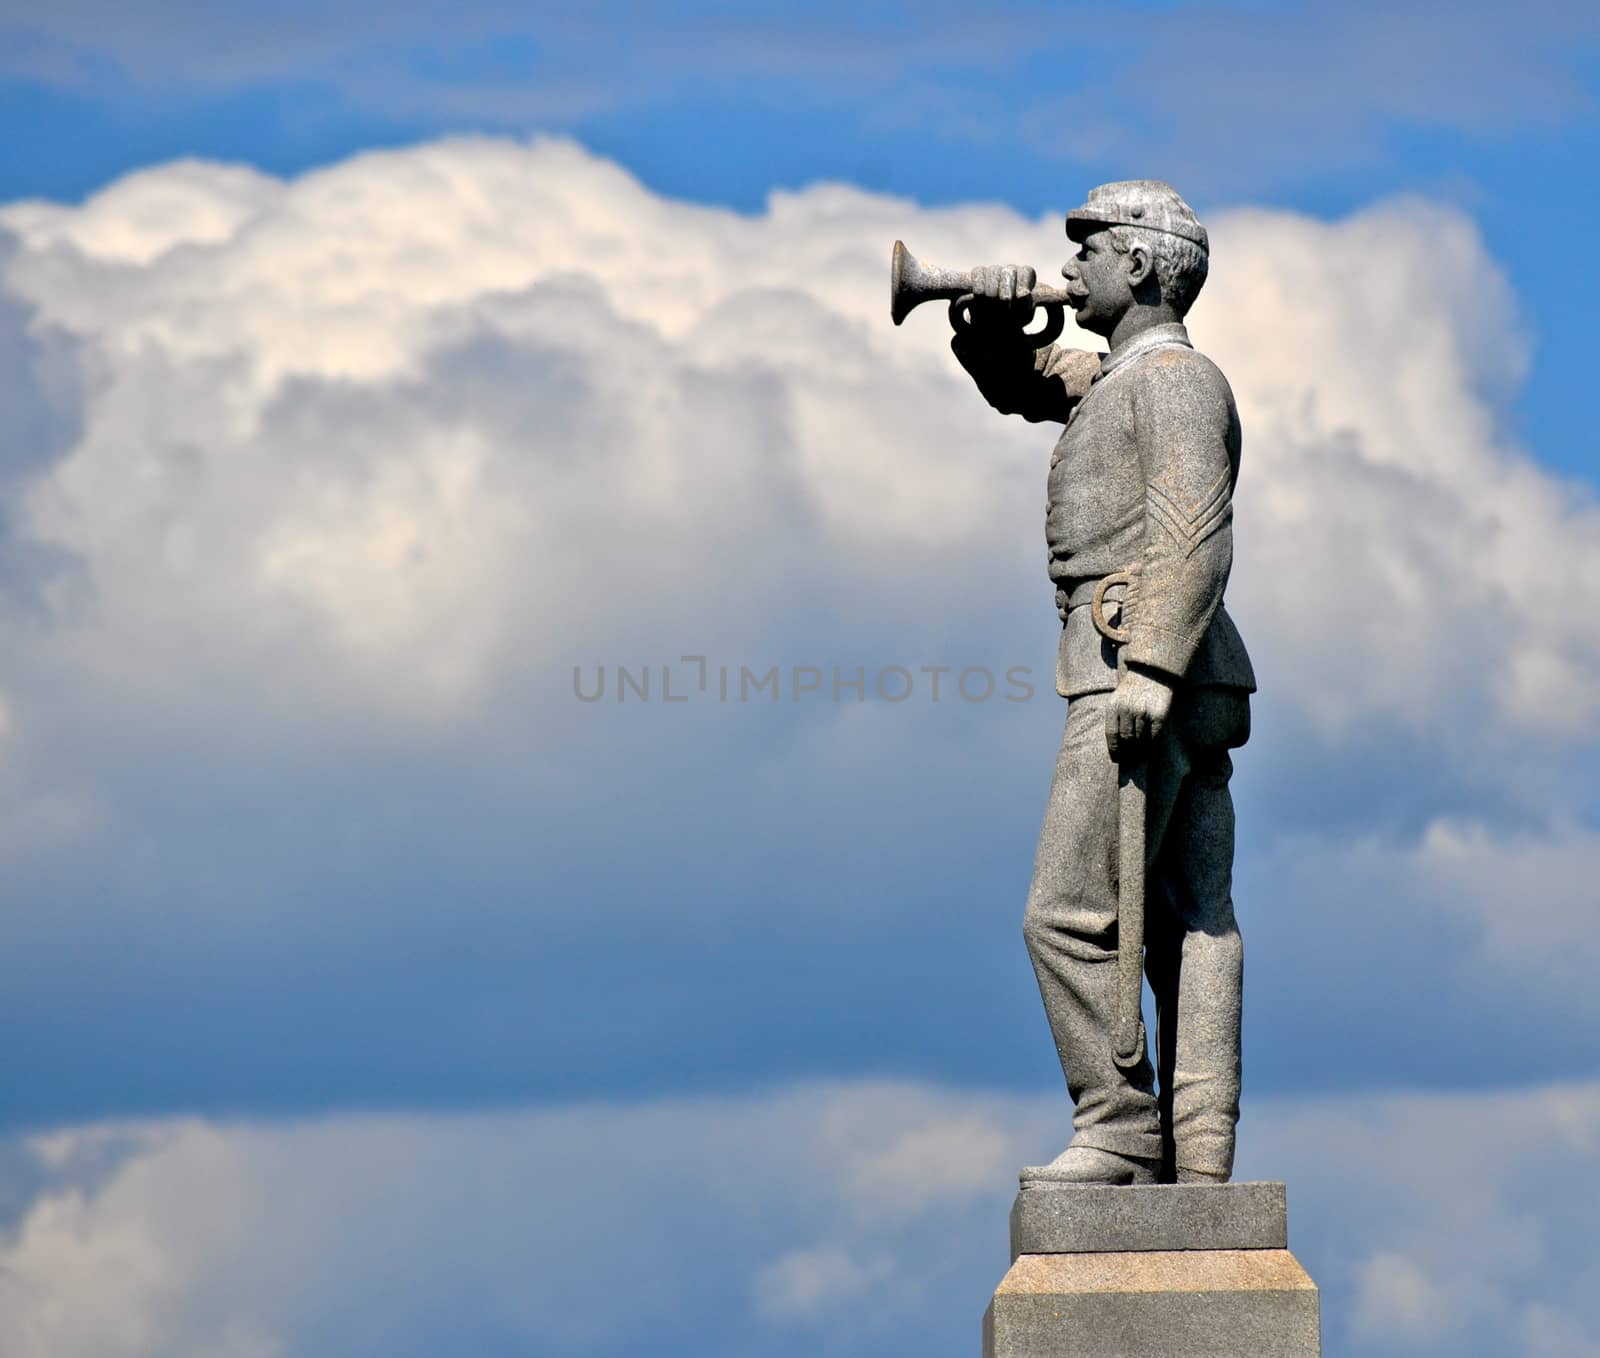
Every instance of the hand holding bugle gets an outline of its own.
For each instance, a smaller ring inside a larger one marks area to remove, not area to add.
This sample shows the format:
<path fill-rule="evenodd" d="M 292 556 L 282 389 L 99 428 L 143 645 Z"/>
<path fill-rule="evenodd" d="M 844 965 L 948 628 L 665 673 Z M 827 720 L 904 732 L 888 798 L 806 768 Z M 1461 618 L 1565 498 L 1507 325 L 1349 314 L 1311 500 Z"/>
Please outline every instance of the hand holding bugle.
<path fill-rule="evenodd" d="M 891 318 L 898 326 L 915 307 L 929 300 L 948 300 L 950 325 L 960 334 L 974 329 L 971 312 L 976 302 L 1006 303 L 1018 318 L 1017 342 L 1036 349 L 1052 342 L 1063 332 L 1068 294 L 1062 289 L 1034 285 L 1034 270 L 1018 266 L 962 271 L 929 267 L 916 259 L 900 240 L 895 242 L 891 265 Z M 1020 328 L 1030 322 L 1037 308 L 1046 311 L 1046 325 L 1037 332 Z"/>

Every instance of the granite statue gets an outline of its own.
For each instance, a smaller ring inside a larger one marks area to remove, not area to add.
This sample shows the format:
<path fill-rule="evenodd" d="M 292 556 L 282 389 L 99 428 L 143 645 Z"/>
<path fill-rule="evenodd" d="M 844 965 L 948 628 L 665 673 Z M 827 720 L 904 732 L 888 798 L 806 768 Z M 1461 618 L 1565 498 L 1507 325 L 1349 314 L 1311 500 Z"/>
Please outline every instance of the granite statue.
<path fill-rule="evenodd" d="M 1102 185 L 1065 218 L 1075 252 L 1063 267 L 1064 288 L 1047 288 L 1023 265 L 984 266 L 963 274 L 928 269 L 896 243 L 892 279 L 894 320 L 932 297 L 949 300 L 953 352 L 988 402 L 1001 413 L 1063 427 L 1049 462 L 1045 522 L 1048 567 L 1061 624 L 1055 686 L 1068 705 L 1022 925 L 1074 1109 L 1071 1143 L 1051 1164 L 1023 1169 L 1023 1185 L 1225 1184 L 1231 1176 L 1239 1105 L 1242 947 L 1230 893 L 1234 837 L 1230 752 L 1248 739 L 1254 676 L 1244 644 L 1223 603 L 1233 556 L 1233 494 L 1240 465 L 1241 427 L 1230 386 L 1216 365 L 1193 347 L 1184 320 L 1208 273 L 1209 236 L 1181 195 L 1164 182 L 1141 180 Z M 1107 340 L 1104 354 L 1056 345 L 1069 308 L 1078 327 Z M 1141 1021 L 1142 973 L 1154 996 L 1154 1058 Z M 1044 329 L 1027 329 L 1043 307 Z"/>

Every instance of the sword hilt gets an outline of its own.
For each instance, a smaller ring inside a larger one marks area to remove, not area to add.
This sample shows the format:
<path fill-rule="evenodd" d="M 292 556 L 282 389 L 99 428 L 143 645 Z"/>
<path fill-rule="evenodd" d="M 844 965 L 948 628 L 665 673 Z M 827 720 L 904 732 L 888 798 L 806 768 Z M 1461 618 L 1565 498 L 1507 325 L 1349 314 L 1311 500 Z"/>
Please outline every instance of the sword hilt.
<path fill-rule="evenodd" d="M 1091 603 L 1091 615 L 1095 628 L 1104 637 L 1119 645 L 1126 644 L 1130 639 L 1131 634 L 1127 628 L 1115 626 L 1108 621 L 1104 612 L 1106 591 L 1110 588 L 1118 585 L 1131 587 L 1135 580 L 1135 571 L 1125 570 L 1106 575 L 1098 583 Z"/>
<path fill-rule="evenodd" d="M 1121 1069 L 1130 1069 L 1138 1065 L 1146 1054 L 1146 1034 L 1142 1017 L 1130 1020 L 1127 1015 L 1120 1015 L 1112 1047 L 1114 1063 Z"/>

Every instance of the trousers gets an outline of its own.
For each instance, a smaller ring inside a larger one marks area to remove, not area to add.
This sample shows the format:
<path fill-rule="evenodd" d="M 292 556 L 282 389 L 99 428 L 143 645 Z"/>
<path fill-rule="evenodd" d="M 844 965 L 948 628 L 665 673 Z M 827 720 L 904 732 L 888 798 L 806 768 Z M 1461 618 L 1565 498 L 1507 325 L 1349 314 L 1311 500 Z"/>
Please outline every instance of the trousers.
<path fill-rule="evenodd" d="M 1224 1181 L 1231 1175 L 1240 1088 L 1243 951 L 1231 895 L 1234 824 L 1229 750 L 1244 743 L 1249 733 L 1248 693 L 1238 688 L 1180 689 L 1165 731 L 1148 749 L 1145 975 L 1154 997 L 1156 1064 L 1147 1050 L 1135 1068 L 1120 1069 L 1111 1056 L 1117 989 L 1118 911 L 1118 766 L 1109 755 L 1104 731 L 1110 692 L 1085 693 L 1070 700 L 1022 927 L 1074 1108 L 1074 1144 L 1158 1160 L 1167 1181 L 1181 1168 Z"/>

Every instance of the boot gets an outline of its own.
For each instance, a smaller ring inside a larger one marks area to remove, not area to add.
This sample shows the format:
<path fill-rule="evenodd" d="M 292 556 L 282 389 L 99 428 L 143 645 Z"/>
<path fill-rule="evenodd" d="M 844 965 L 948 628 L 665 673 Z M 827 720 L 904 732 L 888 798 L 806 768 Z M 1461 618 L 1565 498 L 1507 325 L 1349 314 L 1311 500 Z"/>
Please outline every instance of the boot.
<path fill-rule="evenodd" d="M 1021 1173 L 1022 1184 L 1143 1185 L 1156 1183 L 1159 1159 L 1125 1155 L 1082 1144 L 1073 1144 L 1048 1165 L 1024 1167 Z"/>
<path fill-rule="evenodd" d="M 1228 1182 L 1230 1176 L 1225 1173 L 1183 1167 L 1179 1166 L 1176 1171 L 1175 1183 L 1184 1184 L 1222 1184 Z"/>

